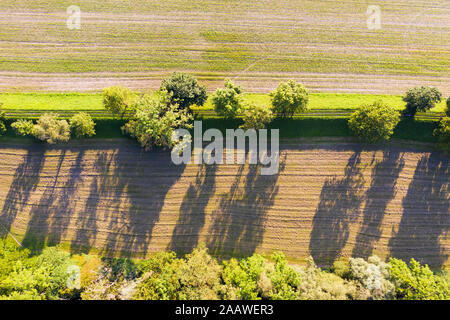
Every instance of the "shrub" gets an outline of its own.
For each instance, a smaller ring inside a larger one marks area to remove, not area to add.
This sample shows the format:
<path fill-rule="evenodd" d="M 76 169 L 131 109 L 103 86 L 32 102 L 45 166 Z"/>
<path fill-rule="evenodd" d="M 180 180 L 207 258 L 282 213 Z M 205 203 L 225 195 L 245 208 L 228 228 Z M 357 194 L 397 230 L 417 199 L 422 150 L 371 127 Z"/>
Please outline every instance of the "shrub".
<path fill-rule="evenodd" d="M 12 123 L 11 126 L 16 134 L 19 135 L 23 136 L 32 135 L 34 126 L 32 121 L 30 120 L 21 119 Z"/>
<path fill-rule="evenodd" d="M 352 114 L 348 122 L 349 127 L 354 133 L 358 137 L 363 141 L 371 143 L 389 139 L 393 133 L 395 128 L 400 120 L 400 114 L 390 106 L 385 104 L 381 101 L 378 101 L 370 105 L 364 105 Z"/>
<path fill-rule="evenodd" d="M 242 95 L 241 97 L 242 90 L 239 86 L 235 86 L 229 79 L 225 79 L 225 88 L 221 88 L 216 90 L 212 96 L 212 102 L 214 106 L 216 113 L 222 116 L 227 119 L 231 119 L 234 118 L 242 112 L 243 108 Z"/>
<path fill-rule="evenodd" d="M 181 110 L 185 109 L 189 109 L 190 106 L 194 104 L 201 106 L 203 105 L 207 98 L 206 87 L 199 85 L 197 79 L 193 76 L 188 74 L 175 72 L 168 78 L 163 80 L 161 84 L 160 90 L 168 92 L 170 97 L 169 104 L 178 104 Z"/>
<path fill-rule="evenodd" d="M 272 258 L 275 262 L 273 268 L 267 269 L 265 271 L 270 282 L 271 289 L 269 294 L 269 298 L 275 300 L 294 300 L 298 298 L 298 287 L 301 281 L 300 276 L 293 268 L 288 265 L 285 255 L 281 252 L 275 252 L 272 256 Z"/>
<path fill-rule="evenodd" d="M 208 253 L 205 245 L 201 245 L 194 249 L 191 254 L 187 254 L 186 259 L 183 259 L 177 271 L 177 276 L 181 286 L 180 290 L 177 293 L 177 300 L 214 300 L 219 299 L 223 288 L 221 281 L 221 268 L 216 259 L 212 258 Z"/>
<path fill-rule="evenodd" d="M 404 110 L 404 114 L 413 116 L 420 111 L 424 112 L 436 106 L 434 105 L 442 100 L 442 95 L 437 88 L 431 87 L 422 86 L 413 88 L 407 91 L 403 99 L 406 103 L 406 109 Z"/>
<path fill-rule="evenodd" d="M 224 262 L 222 276 L 225 284 L 236 288 L 236 294 L 239 299 L 248 300 L 260 300 L 261 298 L 259 295 L 260 290 L 258 290 L 258 282 L 263 271 L 266 260 L 261 256 L 255 253 L 254 255 L 246 259 L 239 261 L 233 259 Z"/>
<path fill-rule="evenodd" d="M 334 261 L 334 262 L 331 268 L 331 271 L 338 276 L 342 278 L 347 279 L 350 277 L 350 264 L 348 259 L 343 257 L 342 257 Z"/>
<path fill-rule="evenodd" d="M 361 298 L 358 294 L 358 285 L 353 281 L 348 281 L 343 279 L 335 274 L 325 272 L 315 266 L 314 261 L 310 258 L 306 267 L 302 267 L 299 272 L 301 278 L 301 282 L 298 289 L 299 295 L 299 299 L 306 300 L 344 300 Z"/>
<path fill-rule="evenodd" d="M 180 288 L 180 283 L 177 274 L 177 269 L 179 268 L 180 262 L 176 257 L 175 252 L 161 252 L 156 254 L 149 259 L 140 262 L 138 268 L 143 274 L 142 279 L 137 286 L 135 298 L 141 300 L 172 300 L 177 298 L 177 293 Z"/>
<path fill-rule="evenodd" d="M 90 137 L 95 135 L 95 124 L 90 115 L 86 113 L 82 112 L 72 116 L 72 117 L 69 122 L 70 122 L 70 126 L 72 133 L 76 136 L 74 137 L 80 138 L 84 136 Z"/>
<path fill-rule="evenodd" d="M 5 112 L 1 112 L 0 110 L 0 136 L 6 133 L 7 129 L 6 130 L 5 119 L 6 121 L 5 116 Z M 1 107 L 1 103 L 0 105 Z"/>
<path fill-rule="evenodd" d="M 295 112 L 303 112 L 307 110 L 307 106 L 309 98 L 308 92 L 305 87 L 298 83 L 293 80 L 288 80 L 290 81 L 280 83 L 276 90 L 270 94 L 273 108 L 273 112 L 278 114 L 283 118 L 292 118 Z"/>
<path fill-rule="evenodd" d="M 186 109 L 180 111 L 177 105 L 168 104 L 167 100 L 167 96 L 163 94 L 156 99 L 146 96 L 142 97 L 136 104 L 135 109 L 135 113 L 131 120 L 122 127 L 122 130 L 138 140 L 140 144 L 145 150 L 149 150 L 154 147 L 166 147 L 171 148 L 175 146 L 178 141 L 172 141 L 172 135 L 175 129 L 180 128 L 189 128 L 193 127 L 190 123 L 192 117 Z"/>
<path fill-rule="evenodd" d="M 120 86 L 112 86 L 103 90 L 103 104 L 105 108 L 111 112 L 116 115 L 120 115 L 121 119 L 123 119 L 124 115 L 129 111 L 136 100 L 136 96 L 130 89 Z"/>
<path fill-rule="evenodd" d="M 66 120 L 57 120 L 58 114 L 43 114 L 38 120 L 33 128 L 32 133 L 34 137 L 40 140 L 45 141 L 50 144 L 61 142 L 66 142 L 70 140 L 70 126 Z"/>
<path fill-rule="evenodd" d="M 446 300 L 450 299 L 450 290 L 449 283 L 444 278 L 434 274 L 428 267 L 427 265 L 421 266 L 419 262 L 411 259 L 409 266 L 401 260 L 392 258 L 389 262 L 389 268 L 392 279 L 395 286 L 395 291 L 398 298 L 412 300 Z"/>
<path fill-rule="evenodd" d="M 362 286 L 370 292 L 371 299 L 389 299 L 393 298 L 395 289 L 393 284 L 390 281 L 389 267 L 387 263 L 383 262 L 376 256 L 372 256 L 366 261 L 361 258 L 350 258 L 350 277 L 360 282 Z"/>
<path fill-rule="evenodd" d="M 437 128 L 434 131 L 434 135 L 437 136 L 438 140 L 438 147 L 444 151 L 448 153 L 450 153 L 450 117 L 445 117 L 440 120 L 440 121 Z"/>
<path fill-rule="evenodd" d="M 240 126 L 243 129 L 261 129 L 265 128 L 267 124 L 273 120 L 273 114 L 271 110 L 267 106 L 263 105 L 255 104 L 246 105 L 242 114 L 242 118 L 244 122 L 244 124 Z"/>

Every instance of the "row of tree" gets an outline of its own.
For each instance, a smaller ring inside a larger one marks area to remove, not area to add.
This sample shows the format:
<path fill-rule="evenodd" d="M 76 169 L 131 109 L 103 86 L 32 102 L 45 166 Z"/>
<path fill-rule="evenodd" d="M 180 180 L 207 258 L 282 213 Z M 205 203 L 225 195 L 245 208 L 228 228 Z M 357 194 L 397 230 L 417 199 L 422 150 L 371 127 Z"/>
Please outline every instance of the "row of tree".
<path fill-rule="evenodd" d="M 175 73 L 163 80 L 159 91 L 154 94 L 138 94 L 127 88 L 116 86 L 103 90 L 103 103 L 106 109 L 128 122 L 121 128 L 123 132 L 137 139 L 146 150 L 156 147 L 172 147 L 179 142 L 172 140 L 172 133 L 179 128 L 191 129 L 193 117 L 191 106 L 202 106 L 207 100 L 206 88 L 198 83 L 196 77 L 183 73 Z M 308 109 L 309 94 L 306 88 L 293 80 L 283 82 L 270 94 L 271 100 L 270 106 L 246 101 L 243 97 L 243 89 L 227 79 L 223 88 L 219 88 L 212 94 L 211 99 L 215 112 L 226 119 L 240 118 L 243 124 L 239 127 L 246 129 L 264 129 L 275 117 L 291 118 L 296 114 L 304 112 Z M 402 117 L 413 117 L 416 113 L 429 110 L 442 100 L 442 95 L 436 88 L 423 86 L 408 90 L 403 98 L 407 106 L 401 113 L 381 101 L 362 106 L 351 115 L 348 124 L 353 133 L 363 141 L 370 143 L 388 140 Z M 31 135 L 48 143 L 67 142 L 73 134 L 77 137 L 91 136 L 95 134 L 94 123 L 87 113 L 79 113 L 68 121 L 60 120 L 56 114 L 44 114 L 35 124 L 29 120 L 19 120 L 11 125 L 18 135 Z M 441 118 L 434 132 L 438 139 L 439 147 L 450 152 L 450 97 L 447 101 L 446 117 Z M 0 114 L 0 134 L 5 131 L 4 114 Z"/>
<path fill-rule="evenodd" d="M 138 140 L 144 148 L 149 149 L 153 146 L 173 146 L 176 142 L 170 140 L 171 134 L 176 127 L 190 128 L 190 123 L 192 116 L 191 106 L 202 106 L 207 99 L 206 88 L 200 85 L 195 77 L 182 73 L 174 73 L 172 76 L 162 81 L 157 101 L 153 101 L 147 96 L 139 97 L 128 89 L 121 87 L 112 87 L 104 90 L 104 104 L 105 108 L 122 117 L 127 113 L 131 114 L 132 120 L 122 129 Z M 211 99 L 215 112 L 226 119 L 241 118 L 243 123 L 240 127 L 244 129 L 261 129 L 267 126 L 275 117 L 286 118 L 292 118 L 295 114 L 305 112 L 308 108 L 309 95 L 306 88 L 293 80 L 283 82 L 270 94 L 271 100 L 270 106 L 245 101 L 243 97 L 243 89 L 227 79 L 223 88 L 219 88 L 212 94 Z M 424 112 L 433 108 L 442 100 L 442 95 L 436 88 L 423 86 L 408 90 L 403 98 L 406 103 L 406 108 L 400 113 L 390 106 L 380 101 L 362 106 L 352 114 L 348 122 L 349 127 L 355 135 L 365 142 L 372 143 L 387 140 L 391 137 L 401 117 L 412 117 L 418 112 Z M 450 134 L 450 117 L 444 117 L 439 123 L 434 133 L 439 138 L 439 146 L 445 150 L 449 150 Z M 450 97 L 447 101 L 447 116 L 450 116 Z"/>
<path fill-rule="evenodd" d="M 449 272 L 433 273 L 426 265 L 422 265 L 413 259 L 409 264 L 397 259 L 391 259 L 386 263 L 374 255 L 366 260 L 361 258 L 339 259 L 328 269 L 317 268 L 312 258 L 308 259 L 306 266 L 290 265 L 282 252 L 276 252 L 268 259 L 258 253 L 243 259 L 224 260 L 220 262 L 209 254 L 205 246 L 201 245 L 185 256 L 178 258 L 174 252 L 163 252 L 152 255 L 149 259 L 137 260 L 110 258 L 100 258 L 89 255 L 72 255 L 55 247 L 45 248 L 42 253 L 34 256 L 27 250 L 19 247 L 14 241 L 0 240 L 0 299 L 90 299 L 195 300 L 213 299 L 236 300 L 267 300 L 272 299 L 283 300 L 306 299 L 404 299 L 421 300 L 430 299 L 450 299 Z"/>

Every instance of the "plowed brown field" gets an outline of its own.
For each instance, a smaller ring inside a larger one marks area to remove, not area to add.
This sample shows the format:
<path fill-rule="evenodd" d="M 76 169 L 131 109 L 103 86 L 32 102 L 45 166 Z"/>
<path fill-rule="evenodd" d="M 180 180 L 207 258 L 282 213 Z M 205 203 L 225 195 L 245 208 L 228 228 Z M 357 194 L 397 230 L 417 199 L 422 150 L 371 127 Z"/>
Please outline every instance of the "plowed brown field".
<path fill-rule="evenodd" d="M 95 248 L 103 253 L 120 252 L 140 255 L 160 250 L 190 251 L 198 242 L 205 242 L 213 253 L 243 255 L 255 252 L 269 253 L 277 249 L 283 250 L 291 259 L 300 261 L 311 255 L 319 265 L 326 265 L 339 256 L 367 256 L 373 253 L 407 259 L 412 257 L 436 267 L 447 266 L 450 249 L 450 158 L 440 153 L 393 145 L 380 148 L 362 149 L 358 144 L 342 141 L 290 142 L 282 145 L 280 175 L 262 177 L 257 166 L 226 165 L 212 166 L 198 165 L 174 166 L 168 152 L 144 152 L 128 140 L 100 140 L 72 143 L 63 147 L 46 147 L 35 143 L 29 146 L 0 143 L 0 223 L 26 245 L 36 248 L 46 243 L 63 243 L 76 252 Z"/>

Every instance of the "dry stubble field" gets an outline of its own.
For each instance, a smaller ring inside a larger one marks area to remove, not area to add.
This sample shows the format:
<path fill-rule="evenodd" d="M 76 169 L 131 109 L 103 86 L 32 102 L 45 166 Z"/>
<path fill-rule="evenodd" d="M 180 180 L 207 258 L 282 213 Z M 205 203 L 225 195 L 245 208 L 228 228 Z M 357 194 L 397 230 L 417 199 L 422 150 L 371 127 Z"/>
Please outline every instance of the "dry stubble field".
<path fill-rule="evenodd" d="M 412 147 L 390 145 L 383 148 L 362 149 L 358 144 L 346 141 L 320 141 L 286 142 L 282 144 L 280 175 L 260 176 L 258 166 L 238 165 L 204 166 L 198 165 L 176 166 L 171 164 L 169 152 L 142 152 L 139 147 L 125 139 L 97 141 L 94 147 L 91 142 L 72 142 L 64 147 L 49 147 L 33 144 L 27 146 L 4 143 L 0 146 L 0 222 L 25 244 L 37 248 L 47 243 L 63 243 L 75 252 L 88 251 L 91 246 L 103 254 L 123 252 L 140 256 L 154 251 L 170 249 L 187 253 L 199 242 L 205 242 L 213 253 L 225 255 L 245 255 L 255 252 L 268 253 L 280 248 L 294 261 L 302 261 L 310 255 L 321 265 L 326 265 L 339 255 L 367 256 L 373 253 L 404 258 L 413 257 L 436 268 L 448 266 L 450 247 L 449 227 L 450 185 L 449 157 L 440 153 L 419 151 Z"/>

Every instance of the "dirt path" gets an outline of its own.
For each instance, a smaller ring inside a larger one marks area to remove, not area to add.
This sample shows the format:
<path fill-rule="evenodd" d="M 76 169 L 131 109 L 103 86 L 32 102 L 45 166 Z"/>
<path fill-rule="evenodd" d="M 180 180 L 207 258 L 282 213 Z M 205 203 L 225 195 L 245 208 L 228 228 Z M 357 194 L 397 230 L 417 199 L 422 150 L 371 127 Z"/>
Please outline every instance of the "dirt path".
<path fill-rule="evenodd" d="M 329 263 L 339 255 L 367 256 L 374 253 L 384 256 L 391 255 L 406 259 L 412 257 L 436 267 L 447 265 L 450 249 L 450 174 L 449 157 L 439 153 L 421 151 L 408 147 L 386 147 L 382 149 L 362 150 L 357 144 L 342 142 L 291 143 L 282 145 L 280 174 L 275 176 L 260 176 L 258 167 L 233 165 L 207 166 L 190 165 L 183 167 L 172 165 L 167 152 L 145 153 L 127 140 L 100 140 L 93 146 L 73 143 L 66 147 L 44 148 L 40 145 L 21 146 L 0 144 L 0 222 L 25 245 L 38 248 L 44 243 L 64 243 L 77 253 L 91 247 L 104 254 L 121 252 L 139 255 L 160 250 L 190 251 L 198 242 L 205 242 L 213 253 L 243 255 L 281 249 L 292 259 L 302 261 L 310 255 L 321 265 Z"/>

